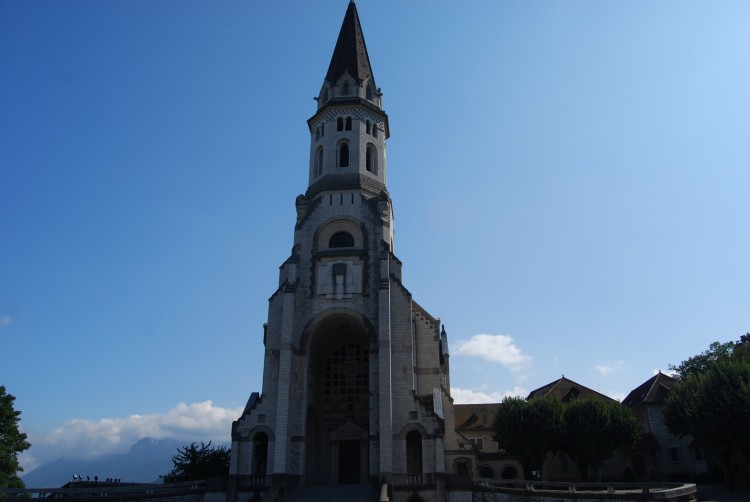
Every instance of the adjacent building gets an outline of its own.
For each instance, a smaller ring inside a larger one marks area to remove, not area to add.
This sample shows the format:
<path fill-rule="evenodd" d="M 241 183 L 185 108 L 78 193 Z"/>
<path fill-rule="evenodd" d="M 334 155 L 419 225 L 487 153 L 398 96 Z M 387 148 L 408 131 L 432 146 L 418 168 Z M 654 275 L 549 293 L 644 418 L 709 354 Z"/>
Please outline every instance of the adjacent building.
<path fill-rule="evenodd" d="M 623 404 L 633 409 L 641 425 L 642 438 L 632 452 L 631 463 L 635 478 L 640 481 L 653 480 L 693 480 L 695 475 L 709 472 L 704 451 L 695 445 L 691 435 L 681 438 L 670 433 L 664 424 L 662 411 L 663 405 L 671 389 L 677 383 L 674 378 L 660 372 L 629 393 L 627 397 L 623 400 Z"/>

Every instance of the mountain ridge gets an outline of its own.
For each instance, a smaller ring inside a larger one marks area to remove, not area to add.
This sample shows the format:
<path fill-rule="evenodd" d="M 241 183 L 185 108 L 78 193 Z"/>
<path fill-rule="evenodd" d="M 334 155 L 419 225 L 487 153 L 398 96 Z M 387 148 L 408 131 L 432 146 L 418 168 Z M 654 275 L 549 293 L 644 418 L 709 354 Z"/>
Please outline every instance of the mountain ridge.
<path fill-rule="evenodd" d="M 172 456 L 177 453 L 177 449 L 185 446 L 185 441 L 170 438 L 156 439 L 144 437 L 132 444 L 127 453 L 113 454 L 107 454 L 91 459 L 69 459 L 64 456 L 44 464 L 25 474 L 21 478 L 28 488 L 54 488 L 59 487 L 72 480 L 73 475 L 89 476 L 92 481 L 96 475 L 102 481 L 108 478 L 119 479 L 124 482 L 159 482 L 159 476 L 166 474 L 173 468 Z"/>

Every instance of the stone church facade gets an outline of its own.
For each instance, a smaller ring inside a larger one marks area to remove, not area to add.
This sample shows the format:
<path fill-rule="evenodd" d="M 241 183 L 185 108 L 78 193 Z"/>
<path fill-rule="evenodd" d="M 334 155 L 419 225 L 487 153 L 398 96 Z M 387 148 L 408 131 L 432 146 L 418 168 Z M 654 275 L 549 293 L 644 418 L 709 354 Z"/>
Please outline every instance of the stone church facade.
<path fill-rule="evenodd" d="M 446 333 L 439 320 L 417 304 L 402 282 L 402 264 L 394 253 L 393 205 L 387 190 L 386 143 L 391 131 L 371 67 L 355 4 L 349 3 L 327 73 L 317 97 L 317 110 L 307 122 L 310 133 L 309 183 L 306 192 L 296 198 L 297 215 L 291 254 L 281 266 L 278 287 L 271 297 L 263 341 L 265 349 L 262 394 L 253 393 L 241 417 L 233 424 L 229 492 L 231 499 L 244 500 L 257 487 L 347 484 L 389 485 L 398 501 L 397 487 L 428 500 L 446 500 L 446 477 L 468 476 L 476 450 L 469 441 L 456 434 L 450 390 L 449 356 Z"/>

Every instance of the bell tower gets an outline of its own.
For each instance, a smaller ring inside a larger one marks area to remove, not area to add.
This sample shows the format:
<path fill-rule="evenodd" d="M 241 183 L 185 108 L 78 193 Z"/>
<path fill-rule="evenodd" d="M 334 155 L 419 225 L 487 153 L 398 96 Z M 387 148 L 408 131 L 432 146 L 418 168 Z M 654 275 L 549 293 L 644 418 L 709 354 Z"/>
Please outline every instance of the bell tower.
<path fill-rule="evenodd" d="M 243 500 L 243 494 L 274 486 L 301 486 L 355 484 L 377 487 L 388 483 L 395 496 L 398 485 L 409 491 L 432 492 L 431 500 L 444 500 L 446 468 L 451 469 L 451 453 L 461 446 L 453 426 L 447 336 L 439 321 L 418 305 L 402 283 L 401 262 L 394 254 L 392 205 L 386 186 L 386 142 L 390 134 L 388 118 L 382 107 L 382 94 L 375 81 L 357 11 L 353 0 L 348 6 L 325 78 L 316 99 L 318 107 L 307 123 L 310 134 L 309 182 L 305 193 L 296 198 L 297 213 L 291 254 L 280 267 L 278 287 L 269 300 L 268 322 L 263 326 L 264 364 L 262 393 L 252 393 L 241 417 L 233 423 L 229 499 Z"/>
<path fill-rule="evenodd" d="M 388 118 L 382 109 L 382 94 L 375 82 L 355 4 L 351 2 L 347 10 L 324 82 L 317 97 L 317 112 L 308 122 L 311 134 L 311 155 L 308 197 L 330 187 L 360 188 L 376 195 L 385 190 L 386 180 L 385 145 L 389 135 Z"/>

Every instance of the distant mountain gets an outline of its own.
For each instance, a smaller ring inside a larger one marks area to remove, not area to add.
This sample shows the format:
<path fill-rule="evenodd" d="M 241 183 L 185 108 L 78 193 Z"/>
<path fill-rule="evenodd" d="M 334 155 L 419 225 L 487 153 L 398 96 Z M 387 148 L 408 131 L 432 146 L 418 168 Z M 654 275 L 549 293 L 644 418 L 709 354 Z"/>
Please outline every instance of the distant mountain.
<path fill-rule="evenodd" d="M 159 482 L 159 475 L 167 474 L 173 468 L 172 457 L 176 452 L 178 448 L 184 447 L 187 442 L 169 438 L 161 439 L 142 438 L 132 445 L 129 451 L 124 454 L 111 454 L 88 460 L 79 460 L 62 458 L 40 466 L 24 475 L 22 479 L 28 488 L 54 488 L 59 487 L 72 480 L 73 474 L 89 475 L 92 481 L 96 475 L 101 481 L 110 478 L 117 478 L 124 482 Z"/>

